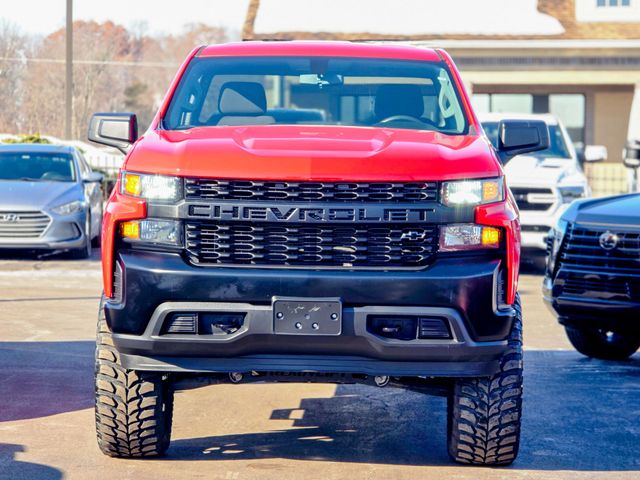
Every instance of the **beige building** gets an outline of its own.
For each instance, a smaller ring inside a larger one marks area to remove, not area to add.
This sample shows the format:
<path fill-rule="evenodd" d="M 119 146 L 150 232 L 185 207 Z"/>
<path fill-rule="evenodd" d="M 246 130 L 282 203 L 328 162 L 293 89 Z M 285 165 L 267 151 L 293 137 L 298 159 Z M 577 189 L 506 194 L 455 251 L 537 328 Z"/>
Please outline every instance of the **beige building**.
<path fill-rule="evenodd" d="M 243 39 L 333 39 L 371 41 L 399 41 L 421 46 L 437 46 L 447 49 L 452 54 L 473 96 L 473 102 L 478 113 L 494 111 L 536 113 L 550 112 L 559 116 L 568 128 L 576 144 L 602 144 L 608 148 L 610 162 L 621 162 L 621 153 L 627 138 L 640 138 L 640 0 L 430 0 L 324 0 L 320 3 L 301 0 L 252 0 L 243 31 Z"/>

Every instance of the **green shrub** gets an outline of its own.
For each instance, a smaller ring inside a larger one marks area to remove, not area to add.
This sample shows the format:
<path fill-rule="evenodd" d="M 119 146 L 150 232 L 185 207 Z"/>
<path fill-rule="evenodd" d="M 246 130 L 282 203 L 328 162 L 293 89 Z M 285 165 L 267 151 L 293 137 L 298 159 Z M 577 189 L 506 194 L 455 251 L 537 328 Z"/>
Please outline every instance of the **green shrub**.
<path fill-rule="evenodd" d="M 40 136 L 40 134 L 26 134 L 24 135 L 20 135 L 15 137 L 4 139 L 2 143 L 9 144 L 20 144 L 24 143 L 33 144 L 52 144 L 49 140 Z"/>

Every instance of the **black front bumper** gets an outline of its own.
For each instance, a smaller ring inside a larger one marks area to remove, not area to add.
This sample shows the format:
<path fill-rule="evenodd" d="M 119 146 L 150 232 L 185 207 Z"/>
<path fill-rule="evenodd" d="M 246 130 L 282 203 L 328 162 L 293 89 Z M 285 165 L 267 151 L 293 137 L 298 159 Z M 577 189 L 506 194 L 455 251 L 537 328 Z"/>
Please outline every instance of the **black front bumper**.
<path fill-rule="evenodd" d="M 629 296 L 629 292 L 613 290 L 605 287 L 613 283 L 620 284 L 628 283 L 633 284 L 638 282 L 637 275 L 605 273 L 583 269 L 576 270 L 567 268 L 560 268 L 553 279 L 547 273 L 543 282 L 543 294 L 544 300 L 549 309 L 558 317 L 558 321 L 564 325 L 590 327 L 620 332 L 631 332 L 640 333 L 640 302 Z M 585 279 L 592 288 L 583 291 L 567 288 L 570 279 L 576 279 Z"/>
<path fill-rule="evenodd" d="M 476 257 L 439 259 L 428 269 L 417 271 L 320 271 L 292 269 L 201 268 L 190 265 L 178 254 L 126 250 L 119 253 L 118 261 L 122 269 L 122 298 L 120 302 L 108 301 L 105 306 L 107 321 L 114 334 L 114 340 L 126 367 L 143 370 L 224 372 L 247 371 L 310 371 L 400 375 L 467 376 L 489 375 L 495 372 L 513 321 L 514 309 L 496 309 L 500 259 Z M 273 333 L 272 297 L 340 298 L 343 306 L 342 332 L 339 336 L 279 335 Z M 447 319 L 454 338 L 439 340 L 401 340 L 379 337 L 366 330 L 366 318 L 371 313 L 436 315 Z M 199 311 L 206 310 L 245 313 L 246 322 L 240 330 L 229 335 L 162 334 L 162 325 L 169 312 Z"/>

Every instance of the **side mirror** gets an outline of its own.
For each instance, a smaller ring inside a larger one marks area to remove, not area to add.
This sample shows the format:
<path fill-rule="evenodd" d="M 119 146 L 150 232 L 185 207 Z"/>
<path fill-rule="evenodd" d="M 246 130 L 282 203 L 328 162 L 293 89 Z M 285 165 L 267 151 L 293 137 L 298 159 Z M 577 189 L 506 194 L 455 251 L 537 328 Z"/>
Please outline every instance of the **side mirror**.
<path fill-rule="evenodd" d="M 138 137 L 137 116 L 132 113 L 97 113 L 92 116 L 89 127 L 88 135 L 88 139 L 93 142 L 117 148 L 125 154 L 128 147 L 136 141 Z"/>
<path fill-rule="evenodd" d="M 583 154 L 583 158 L 584 162 L 597 162 L 606 161 L 608 156 L 607 147 L 600 145 L 587 145 L 584 150 Z"/>
<path fill-rule="evenodd" d="M 623 160 L 624 164 L 627 168 L 636 169 L 640 167 L 640 141 L 636 140 L 627 142 L 623 151 Z"/>
<path fill-rule="evenodd" d="M 83 181 L 85 183 L 102 183 L 104 179 L 104 175 L 100 173 L 96 172 L 91 172 L 88 177 L 84 178 Z"/>
<path fill-rule="evenodd" d="M 549 133 L 548 128 L 545 122 L 537 120 L 504 120 L 499 123 L 498 130 L 498 145 L 497 152 L 502 162 L 505 163 L 513 157 L 519 155 L 549 148 Z"/>

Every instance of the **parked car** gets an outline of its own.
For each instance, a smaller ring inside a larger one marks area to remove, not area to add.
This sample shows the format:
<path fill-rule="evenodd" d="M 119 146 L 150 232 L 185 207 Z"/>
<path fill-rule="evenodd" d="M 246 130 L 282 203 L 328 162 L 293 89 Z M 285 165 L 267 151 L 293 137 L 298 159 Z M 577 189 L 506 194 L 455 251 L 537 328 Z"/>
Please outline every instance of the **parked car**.
<path fill-rule="evenodd" d="M 25 144 L 0 145 L 0 250 L 71 251 L 76 258 L 86 258 L 91 254 L 92 240 L 99 244 L 103 207 L 101 187 L 102 175 L 91 170 L 79 151 L 72 147 L 49 145 Z"/>
<path fill-rule="evenodd" d="M 640 347 L 640 228 L 640 193 L 573 202 L 550 232 L 548 265 L 543 285 L 544 299 L 565 329 L 570 342 L 578 351 L 587 356 L 604 359 L 626 359 Z"/>
<path fill-rule="evenodd" d="M 330 42 L 249 42 L 197 48 L 186 60 L 149 130 L 138 140 L 135 114 L 95 114 L 89 129 L 89 139 L 126 150 L 134 142 L 107 207 L 103 235 L 104 300 L 100 308 L 96 374 L 96 421 L 99 447 L 107 455 L 120 457 L 159 456 L 169 447 L 174 390 L 202 375 L 209 381 L 315 381 L 400 386 L 448 396 L 448 450 L 454 461 L 505 466 L 517 457 L 520 433 L 522 397 L 521 307 L 517 289 L 520 244 L 517 209 L 503 176 L 499 159 L 548 147 L 548 131 L 544 122 L 501 122 L 501 140 L 496 151 L 484 138 L 453 62 L 444 51 L 396 46 Z"/>
<path fill-rule="evenodd" d="M 500 121 L 505 119 L 538 120 L 546 123 L 550 133 L 550 145 L 548 149 L 514 157 L 504 167 L 506 177 L 518 205 L 520 212 L 523 258 L 543 266 L 545 259 L 547 233 L 561 214 L 574 199 L 591 197 L 591 190 L 581 165 L 579 157 L 565 128 L 556 116 L 549 114 L 516 114 L 497 113 L 482 115 L 480 119 L 485 132 L 493 145 L 498 146 L 498 126 Z M 605 160 L 607 156 L 606 147 L 600 146 L 587 146 L 584 152 L 584 161 L 593 162 Z"/>
<path fill-rule="evenodd" d="M 631 140 L 626 143 L 623 153 L 623 161 L 628 173 L 628 192 L 632 193 L 635 192 L 640 192 L 640 140 Z"/>

